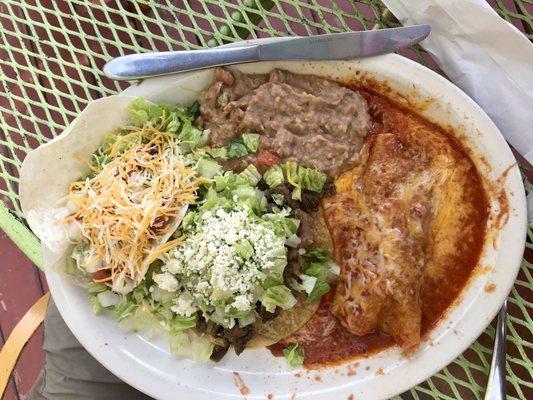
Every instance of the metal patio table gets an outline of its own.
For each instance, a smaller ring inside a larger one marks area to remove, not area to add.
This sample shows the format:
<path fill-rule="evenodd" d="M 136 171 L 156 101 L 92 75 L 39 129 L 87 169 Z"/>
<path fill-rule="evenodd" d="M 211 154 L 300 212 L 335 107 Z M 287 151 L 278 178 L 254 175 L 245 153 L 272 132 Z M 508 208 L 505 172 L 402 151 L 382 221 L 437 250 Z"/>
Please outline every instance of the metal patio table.
<path fill-rule="evenodd" d="M 21 163 L 28 151 L 58 134 L 91 100 L 116 93 L 126 87 L 126 83 L 113 82 L 102 75 L 102 67 L 109 58 L 136 52 L 204 48 L 249 38 L 292 35 L 303 35 L 398 26 L 398 22 L 379 0 L 97 0 L 1 0 L 0 10 L 0 227 L 37 266 L 41 265 L 39 243 L 25 224 L 18 199 L 18 179 Z M 533 323 L 532 318 L 533 230 L 529 227 L 526 251 L 521 270 L 509 299 L 507 374 L 508 399 L 533 399 Z M 398 397 L 404 399 L 482 399 L 490 366 L 494 333 L 494 324 L 487 328 L 474 344 L 451 364 L 425 382 Z M 491 0 L 491 4 L 503 18 L 513 24 L 533 41 L 533 0 Z M 417 45 L 401 53 L 433 69 L 438 69 L 432 58 Z M 524 183 L 528 192 L 533 189 L 527 178 L 531 178 L 532 168 L 523 163 Z"/>

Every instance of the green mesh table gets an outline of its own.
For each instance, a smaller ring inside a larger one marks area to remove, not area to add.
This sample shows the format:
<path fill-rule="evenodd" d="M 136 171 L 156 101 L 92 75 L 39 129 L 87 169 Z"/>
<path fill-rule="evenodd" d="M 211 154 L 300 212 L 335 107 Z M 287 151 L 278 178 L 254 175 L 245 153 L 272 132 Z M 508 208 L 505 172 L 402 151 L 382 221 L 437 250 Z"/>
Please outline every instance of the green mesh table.
<path fill-rule="evenodd" d="M 397 22 L 379 1 L 327 0 L 100 0 L 3 0 L 0 4 L 0 175 L 0 226 L 36 265 L 40 265 L 39 243 L 25 225 L 17 196 L 19 168 L 27 152 L 55 136 L 93 99 L 116 93 L 124 88 L 124 84 L 107 80 L 101 72 L 103 64 L 112 57 L 137 52 L 159 50 L 194 49 L 250 38 L 291 35 L 304 35 L 395 26 Z M 510 399 L 533 399 L 533 364 L 532 277 L 533 265 L 525 259 L 510 298 L 508 327 L 507 388 Z M 401 399 L 482 399 L 490 365 L 494 329 L 491 325 L 469 349 L 448 366 L 423 384 L 401 395 Z M 533 39 L 533 0 L 489 1 L 502 17 Z M 434 69 L 437 65 L 420 47 L 416 46 L 401 53 Z M 525 258 L 532 260 L 533 234 L 530 226 Z M 532 171 L 523 165 L 525 187 L 529 191 L 533 188 L 526 178 Z"/>

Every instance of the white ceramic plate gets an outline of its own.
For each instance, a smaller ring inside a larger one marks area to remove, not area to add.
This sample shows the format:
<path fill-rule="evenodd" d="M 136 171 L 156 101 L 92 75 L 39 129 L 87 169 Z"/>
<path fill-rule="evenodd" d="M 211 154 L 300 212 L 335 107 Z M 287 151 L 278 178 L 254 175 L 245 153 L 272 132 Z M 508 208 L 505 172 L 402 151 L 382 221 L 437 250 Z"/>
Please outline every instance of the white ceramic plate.
<path fill-rule="evenodd" d="M 230 353 L 219 363 L 202 363 L 172 356 L 165 338 L 150 339 L 142 335 L 122 333 L 111 315 L 97 317 L 92 314 L 85 290 L 73 285 L 55 273 L 47 273 L 48 282 L 55 301 L 65 321 L 81 343 L 95 358 L 116 375 L 134 387 L 158 399 L 234 399 L 239 398 L 264 399 L 270 394 L 276 399 L 346 399 L 352 394 L 358 399 L 384 399 L 404 391 L 428 378 L 449 363 L 475 340 L 493 318 L 512 286 L 518 270 L 524 246 L 526 223 L 525 198 L 518 168 L 510 150 L 497 128 L 480 108 L 458 88 L 425 67 L 397 55 L 387 55 L 358 61 L 309 63 L 295 62 L 247 64 L 237 68 L 248 73 L 265 73 L 276 67 L 302 73 L 322 75 L 340 79 L 353 78 L 358 70 L 389 85 L 412 100 L 423 102 L 430 98 L 423 114 L 437 123 L 457 129 L 466 135 L 465 145 L 487 162 L 475 158 L 481 172 L 489 181 L 495 181 L 508 167 L 513 166 L 502 183 L 509 200 L 509 217 L 493 244 L 486 244 L 480 264 L 486 272 L 476 274 L 460 297 L 459 302 L 421 345 L 419 351 L 408 359 L 401 356 L 399 349 L 393 348 L 358 362 L 315 371 L 298 370 L 287 367 L 283 359 L 273 357 L 266 349 L 245 351 L 239 358 Z M 188 104 L 212 81 L 212 69 L 172 76 L 150 79 L 128 89 L 125 93 L 155 101 Z M 495 284 L 495 289 L 490 292 L 484 290 L 488 284 Z"/>

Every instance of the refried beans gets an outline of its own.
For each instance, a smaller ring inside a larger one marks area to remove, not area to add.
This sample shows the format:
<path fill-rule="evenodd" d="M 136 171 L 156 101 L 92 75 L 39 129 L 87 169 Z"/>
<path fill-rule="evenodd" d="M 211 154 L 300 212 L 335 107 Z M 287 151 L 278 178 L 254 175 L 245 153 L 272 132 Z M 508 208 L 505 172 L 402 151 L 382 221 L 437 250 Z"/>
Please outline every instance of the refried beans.
<path fill-rule="evenodd" d="M 302 165 L 316 168 L 331 175 L 336 176 L 355 165 L 365 137 L 371 129 L 371 123 L 367 102 L 357 91 L 341 86 L 335 82 L 320 77 L 294 74 L 284 70 L 275 70 L 267 75 L 246 75 L 238 71 L 233 71 L 217 68 L 215 72 L 215 81 L 200 97 L 200 115 L 197 121 L 198 126 L 204 129 L 210 129 L 210 144 L 214 147 L 226 146 L 234 138 L 244 133 L 252 132 L 261 134 L 260 146 L 262 150 L 273 152 L 283 160 L 296 161 Z"/>

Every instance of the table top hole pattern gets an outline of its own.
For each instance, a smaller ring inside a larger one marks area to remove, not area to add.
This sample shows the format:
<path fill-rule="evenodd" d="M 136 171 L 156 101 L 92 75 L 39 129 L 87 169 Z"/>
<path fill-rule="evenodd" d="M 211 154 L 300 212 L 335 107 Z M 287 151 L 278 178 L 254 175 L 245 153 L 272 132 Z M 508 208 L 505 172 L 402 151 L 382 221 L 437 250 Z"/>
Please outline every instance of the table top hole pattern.
<path fill-rule="evenodd" d="M 378 0 L 119 0 L 72 0 L 66 1 L 44 0 L 4 0 L 0 6 L 0 199 L 8 209 L 9 213 L 0 214 L 0 227 L 12 235 L 26 237 L 30 234 L 24 223 L 18 199 L 18 175 L 21 163 L 27 152 L 54 137 L 93 99 L 116 93 L 126 87 L 127 83 L 113 82 L 102 75 L 102 67 L 109 58 L 136 52 L 204 48 L 248 38 L 295 35 L 304 35 L 399 26 L 394 17 Z M 533 284 L 533 233 L 530 228 L 522 268 L 510 297 L 508 329 L 507 388 L 510 399 L 526 399 L 533 390 L 533 333 L 531 288 Z M 481 399 L 484 394 L 490 363 L 494 330 L 493 322 L 474 344 L 451 364 L 427 381 L 398 397 L 404 399 Z M 491 4 L 501 16 L 533 40 L 533 0 L 490 0 Z M 402 54 L 440 72 L 431 57 L 418 46 L 403 50 Z M 38 254 L 35 241 L 25 241 L 20 247 L 28 256 Z M 532 169 L 523 164 L 524 182 L 528 192 L 533 189 L 527 178 L 531 179 Z"/>

